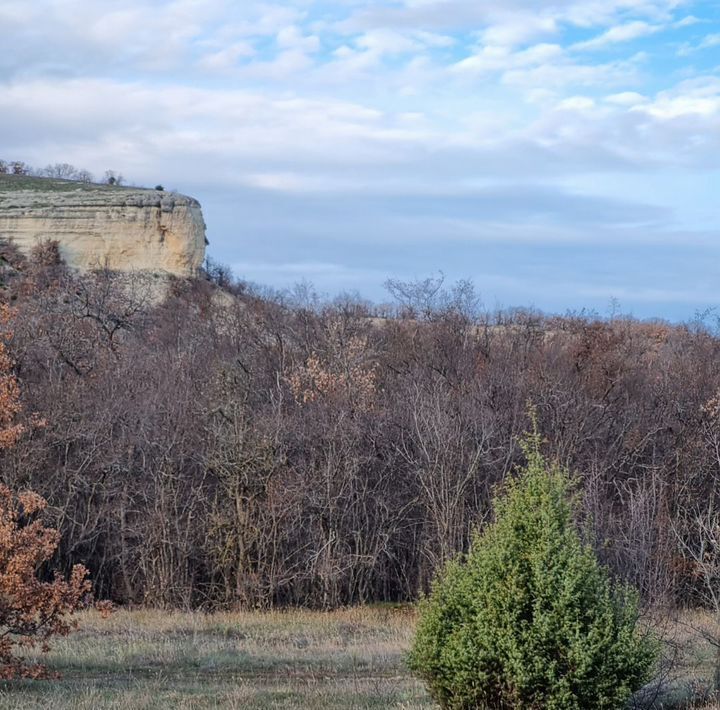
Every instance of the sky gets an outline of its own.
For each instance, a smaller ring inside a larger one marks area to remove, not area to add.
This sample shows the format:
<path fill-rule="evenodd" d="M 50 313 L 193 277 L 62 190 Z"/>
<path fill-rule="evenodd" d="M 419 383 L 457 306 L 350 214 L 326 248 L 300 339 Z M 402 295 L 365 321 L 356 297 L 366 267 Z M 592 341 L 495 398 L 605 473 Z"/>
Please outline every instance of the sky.
<path fill-rule="evenodd" d="M 382 284 L 389 278 L 413 280 L 442 272 L 448 282 L 471 278 L 487 307 L 532 307 L 555 313 L 586 308 L 605 314 L 611 307 L 641 318 L 684 320 L 720 304 L 720 0 L 265 0 L 0 0 L 0 156 L 40 166 L 65 161 L 99 174 L 113 168 L 133 183 L 177 189 L 202 201 L 212 258 L 231 266 L 239 277 L 279 288 L 310 281 L 323 294 L 354 293 L 377 301 L 390 300 Z"/>

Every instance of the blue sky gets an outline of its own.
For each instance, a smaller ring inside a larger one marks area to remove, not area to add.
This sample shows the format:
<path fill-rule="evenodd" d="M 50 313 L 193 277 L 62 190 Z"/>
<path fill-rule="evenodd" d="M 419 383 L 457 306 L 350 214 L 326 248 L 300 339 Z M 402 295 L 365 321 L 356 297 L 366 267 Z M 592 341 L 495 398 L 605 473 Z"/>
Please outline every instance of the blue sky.
<path fill-rule="evenodd" d="M 283 288 L 306 279 L 328 294 L 349 290 L 383 301 L 385 279 L 424 277 L 442 270 L 448 279 L 473 278 L 486 306 L 533 306 L 554 312 L 586 307 L 605 313 L 612 298 L 636 316 L 686 319 L 720 301 L 720 1 L 644 0 L 355 0 L 318 1 L 142 0 L 0 0 L 0 156 L 37 165 L 66 161 L 100 174 L 111 167 L 138 184 L 161 184 L 197 196 L 203 204 L 212 256 L 251 280 Z"/>

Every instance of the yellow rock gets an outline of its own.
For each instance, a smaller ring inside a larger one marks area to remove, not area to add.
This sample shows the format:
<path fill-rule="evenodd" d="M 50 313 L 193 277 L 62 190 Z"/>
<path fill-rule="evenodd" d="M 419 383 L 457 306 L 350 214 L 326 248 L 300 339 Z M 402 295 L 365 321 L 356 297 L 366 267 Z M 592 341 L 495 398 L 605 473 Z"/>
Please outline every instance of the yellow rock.
<path fill-rule="evenodd" d="M 106 268 L 118 271 L 143 271 L 188 276 L 194 276 L 204 260 L 206 242 L 205 227 L 200 205 L 195 199 L 175 193 L 143 189 L 82 184 L 69 181 L 1 176 L 0 185 L 0 239 L 11 240 L 26 254 L 38 243 L 48 239 L 57 240 L 64 259 L 70 266 L 83 270 Z"/>

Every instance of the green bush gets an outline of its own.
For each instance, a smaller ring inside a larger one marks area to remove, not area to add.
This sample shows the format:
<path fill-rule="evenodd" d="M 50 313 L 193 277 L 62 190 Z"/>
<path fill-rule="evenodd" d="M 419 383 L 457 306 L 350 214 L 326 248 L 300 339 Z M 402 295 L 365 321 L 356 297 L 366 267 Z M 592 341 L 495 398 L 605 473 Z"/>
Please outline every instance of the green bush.
<path fill-rule="evenodd" d="M 514 708 L 583 709 L 624 707 L 632 693 L 648 680 L 658 652 L 657 643 L 638 629 L 638 596 L 632 589 L 612 583 L 587 544 L 582 541 L 576 525 L 577 498 L 572 495 L 573 483 L 566 470 L 546 462 L 540 453 L 537 433 L 526 442 L 527 466 L 494 503 L 495 519 L 475 540 L 466 558 L 449 564 L 434 585 L 431 596 L 422 604 L 418 631 L 409 659 L 411 668 L 426 682 L 431 694 L 443 708 Z"/>

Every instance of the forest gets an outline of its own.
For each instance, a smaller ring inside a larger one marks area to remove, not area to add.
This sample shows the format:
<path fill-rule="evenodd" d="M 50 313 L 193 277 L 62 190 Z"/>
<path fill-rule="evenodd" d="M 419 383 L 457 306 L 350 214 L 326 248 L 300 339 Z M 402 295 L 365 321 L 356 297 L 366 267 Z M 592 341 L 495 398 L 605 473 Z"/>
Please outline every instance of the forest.
<path fill-rule="evenodd" d="M 546 456 L 573 471 L 582 497 L 582 530 L 612 575 L 637 587 L 646 606 L 703 604 L 720 571 L 714 539 L 720 461 L 720 342 L 712 316 L 682 325 L 584 313 L 550 316 L 528 310 L 484 310 L 471 283 L 445 287 L 440 279 L 388 283 L 389 305 L 377 306 L 349 296 L 323 302 L 306 287 L 279 294 L 234 280 L 225 268 L 209 264 L 203 279 L 159 282 L 153 278 L 99 271 L 82 275 L 64 268 L 55 244 L 48 241 L 27 258 L 5 243 L 0 255 L 3 300 L 10 308 L 8 347 L 21 388 L 26 433 L 1 455 L 2 482 L 14 490 L 31 489 L 49 501 L 48 520 L 62 535 L 54 566 L 67 573 L 79 562 L 90 570 L 96 597 L 120 603 L 186 609 L 307 607 L 326 610 L 360 603 L 413 601 L 428 590 L 435 571 L 469 545 L 473 532 L 485 525 L 495 490 L 524 461 L 519 442 L 535 417 Z"/>

